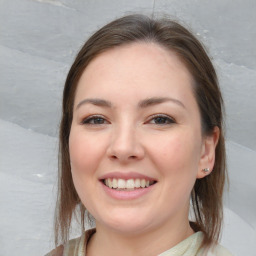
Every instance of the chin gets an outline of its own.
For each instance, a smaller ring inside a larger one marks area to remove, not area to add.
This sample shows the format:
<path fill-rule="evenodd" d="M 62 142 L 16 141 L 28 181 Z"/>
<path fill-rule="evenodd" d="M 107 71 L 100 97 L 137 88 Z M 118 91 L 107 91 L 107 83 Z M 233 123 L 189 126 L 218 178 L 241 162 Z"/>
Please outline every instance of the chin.
<path fill-rule="evenodd" d="M 138 223 L 137 221 L 134 222 L 130 220 L 128 220 L 124 223 L 119 223 L 119 225 L 115 224 L 111 224 L 107 227 L 110 229 L 111 229 L 117 233 L 119 233 L 126 236 L 130 236 L 130 235 L 134 236 L 135 234 L 139 234 L 144 232 L 147 230 L 146 225 L 142 223 Z"/>
<path fill-rule="evenodd" d="M 142 214 L 138 214 L 138 208 L 137 210 L 133 209 L 130 211 L 126 209 L 126 210 L 121 211 L 109 212 L 108 216 L 102 216 L 102 217 L 98 222 L 96 219 L 96 225 L 98 224 L 97 223 L 104 226 L 109 229 L 112 229 L 113 231 L 127 235 L 133 235 L 136 233 L 141 233 L 148 229 L 152 224 L 153 222 L 152 218 L 148 219 L 146 218 L 146 214 L 140 213 Z"/>

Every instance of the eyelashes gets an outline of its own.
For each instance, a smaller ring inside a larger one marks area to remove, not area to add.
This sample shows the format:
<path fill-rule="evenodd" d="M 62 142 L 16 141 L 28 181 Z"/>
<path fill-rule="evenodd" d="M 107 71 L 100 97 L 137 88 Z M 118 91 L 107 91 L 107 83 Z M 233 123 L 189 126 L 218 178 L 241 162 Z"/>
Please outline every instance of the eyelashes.
<path fill-rule="evenodd" d="M 167 115 L 162 114 L 159 114 L 151 116 L 151 118 L 148 122 L 148 123 L 152 123 L 158 125 L 165 125 L 172 124 L 176 123 L 175 119 Z"/>
<path fill-rule="evenodd" d="M 81 124 L 86 125 L 101 125 L 110 123 L 102 116 L 98 115 L 92 115 L 94 116 L 90 116 L 82 120 Z"/>
<path fill-rule="evenodd" d="M 159 126 L 162 126 L 174 124 L 176 123 L 175 119 L 165 114 L 157 114 L 152 116 L 151 116 L 143 123 L 146 124 L 151 124 Z M 103 116 L 99 115 L 92 115 L 82 120 L 81 124 L 83 125 L 98 126 L 109 124 L 111 123 Z"/>

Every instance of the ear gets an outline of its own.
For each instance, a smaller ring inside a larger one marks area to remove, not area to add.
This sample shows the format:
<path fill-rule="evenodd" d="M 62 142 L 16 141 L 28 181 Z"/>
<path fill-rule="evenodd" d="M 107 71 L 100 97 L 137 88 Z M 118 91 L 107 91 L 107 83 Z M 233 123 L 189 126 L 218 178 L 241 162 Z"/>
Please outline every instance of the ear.
<path fill-rule="evenodd" d="M 197 177 L 198 179 L 203 178 L 208 175 L 210 174 L 213 169 L 215 161 L 215 149 L 218 143 L 220 131 L 218 127 L 216 126 L 215 126 L 212 133 L 211 134 L 204 137 L 202 142 L 202 146 L 201 155 L 198 167 Z M 206 168 L 210 169 L 207 172 L 203 170 Z"/>

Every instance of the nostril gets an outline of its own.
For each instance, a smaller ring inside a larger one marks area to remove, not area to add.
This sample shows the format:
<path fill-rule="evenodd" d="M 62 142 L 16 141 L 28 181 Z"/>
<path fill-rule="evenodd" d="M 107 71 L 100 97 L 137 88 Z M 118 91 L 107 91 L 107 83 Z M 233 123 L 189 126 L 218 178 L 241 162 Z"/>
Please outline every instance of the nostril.
<path fill-rule="evenodd" d="M 113 160 L 127 161 L 132 160 L 136 160 L 137 158 L 137 157 L 133 155 L 131 156 L 125 157 L 127 156 L 118 155 L 120 156 L 113 155 L 109 157 Z"/>

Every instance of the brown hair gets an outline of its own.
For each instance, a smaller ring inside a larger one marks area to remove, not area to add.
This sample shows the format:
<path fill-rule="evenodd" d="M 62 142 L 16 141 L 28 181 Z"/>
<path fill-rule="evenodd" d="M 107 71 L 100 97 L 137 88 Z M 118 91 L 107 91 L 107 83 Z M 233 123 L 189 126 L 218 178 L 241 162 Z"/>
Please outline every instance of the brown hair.
<path fill-rule="evenodd" d="M 191 196 L 192 208 L 195 216 L 194 229 L 201 230 L 204 234 L 204 238 L 202 246 L 206 248 L 218 241 L 221 228 L 222 218 L 222 196 L 226 173 L 225 160 L 225 147 L 223 133 L 223 122 L 222 117 L 223 108 L 222 99 L 215 70 L 208 56 L 201 43 L 186 29 L 178 23 L 165 18 L 161 19 L 155 19 L 142 15 L 129 15 L 116 20 L 103 27 L 90 37 L 78 54 L 68 74 L 65 85 L 63 96 L 62 118 L 60 127 L 59 166 L 59 187 L 55 216 L 55 243 L 64 242 L 68 239 L 73 214 L 78 205 L 81 216 L 81 225 L 83 230 L 86 210 L 82 204 L 76 191 L 72 180 L 69 155 L 69 136 L 72 122 L 74 98 L 78 81 L 81 75 L 89 62 L 101 53 L 111 48 L 131 43 L 140 42 L 152 42 L 162 46 L 168 50 L 176 52 L 191 73 L 193 78 L 195 96 L 200 110 L 203 135 L 208 135 L 212 133 L 215 126 L 219 127 L 220 133 L 218 144 L 215 151 L 215 165 L 211 174 L 202 179 L 196 180 Z"/>

